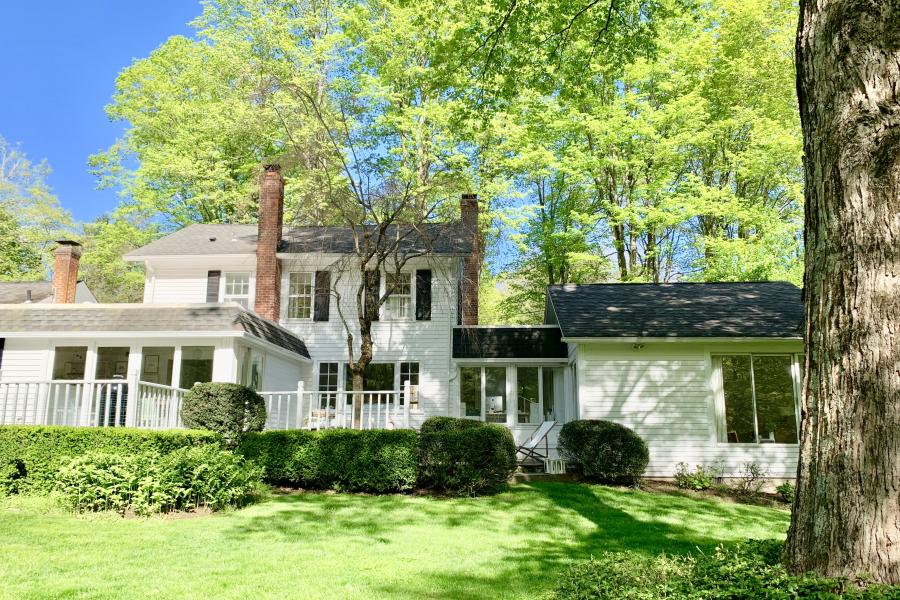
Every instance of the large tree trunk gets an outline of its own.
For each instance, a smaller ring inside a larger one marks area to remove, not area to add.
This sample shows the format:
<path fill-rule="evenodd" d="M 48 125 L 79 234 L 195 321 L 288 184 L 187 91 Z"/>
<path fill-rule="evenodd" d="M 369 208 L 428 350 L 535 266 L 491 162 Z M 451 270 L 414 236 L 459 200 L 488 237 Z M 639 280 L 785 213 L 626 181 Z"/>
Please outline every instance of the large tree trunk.
<path fill-rule="evenodd" d="M 900 583 L 900 4 L 895 0 L 801 0 L 801 17 L 797 41 L 797 81 L 805 150 L 806 198 L 805 330 L 806 344 L 801 441 L 796 500 L 787 546 L 787 559 L 794 572 L 813 571 L 828 575 L 870 574 L 878 582 Z"/>

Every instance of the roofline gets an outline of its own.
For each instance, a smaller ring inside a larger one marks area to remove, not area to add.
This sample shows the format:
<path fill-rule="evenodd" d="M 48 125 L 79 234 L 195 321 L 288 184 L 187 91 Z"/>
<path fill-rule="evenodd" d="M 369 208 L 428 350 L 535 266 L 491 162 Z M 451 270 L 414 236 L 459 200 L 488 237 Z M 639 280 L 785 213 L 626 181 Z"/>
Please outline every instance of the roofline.
<path fill-rule="evenodd" d="M 242 257 L 255 256 L 255 252 L 233 252 L 235 253 L 213 254 L 206 254 L 202 253 L 190 254 L 164 254 L 142 255 L 123 255 L 123 260 L 127 262 L 140 262 L 151 259 L 186 259 L 199 257 L 217 259 L 237 257 Z"/>
<path fill-rule="evenodd" d="M 468 326 L 462 325 L 454 325 L 453 329 L 553 329 L 551 328 L 559 329 L 558 325 L 548 324 L 528 324 L 524 325 L 506 324 L 504 325 L 472 325 Z"/>
<path fill-rule="evenodd" d="M 772 336 L 766 337 L 738 336 L 726 337 L 682 336 L 658 337 L 638 337 L 632 336 L 624 337 L 562 337 L 561 341 L 572 344 L 602 342 L 639 343 L 662 343 L 695 342 L 701 341 L 713 343 L 732 342 L 759 342 L 782 341 L 803 341 L 803 337 L 799 335 L 795 337 Z"/>
<path fill-rule="evenodd" d="M 548 289 L 559 289 L 567 287 L 573 287 L 626 286 L 667 286 L 676 285 L 680 286 L 695 285 L 734 285 L 784 283 L 800 289 L 800 286 L 786 280 L 747 280 L 745 281 L 687 281 L 665 282 L 656 283 L 650 282 L 601 282 L 577 284 L 573 283 L 548 285 Z"/>
<path fill-rule="evenodd" d="M 173 259 L 178 260 L 202 258 L 205 259 L 227 259 L 237 257 L 256 257 L 255 252 L 233 252 L 235 253 L 213 254 L 200 253 L 192 254 L 165 254 L 143 255 L 124 255 L 122 259 L 126 262 L 132 262 L 137 263 L 149 260 L 166 259 Z M 331 255 L 340 256 L 355 255 L 355 252 L 317 251 L 311 251 L 309 252 L 280 252 L 276 254 L 277 258 L 283 260 L 289 260 L 296 256 L 307 255 Z M 472 252 L 442 252 L 432 251 L 425 254 L 446 257 L 464 257 L 470 255 Z"/>

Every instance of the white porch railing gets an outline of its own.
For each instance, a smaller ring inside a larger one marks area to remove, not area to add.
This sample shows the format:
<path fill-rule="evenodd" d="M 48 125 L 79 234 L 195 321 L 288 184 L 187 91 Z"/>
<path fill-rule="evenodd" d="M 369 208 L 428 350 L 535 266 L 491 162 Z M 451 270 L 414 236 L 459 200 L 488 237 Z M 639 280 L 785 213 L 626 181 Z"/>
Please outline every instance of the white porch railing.
<path fill-rule="evenodd" d="M 301 389 L 293 391 L 260 392 L 266 401 L 267 415 L 266 429 L 325 429 L 346 428 L 369 429 L 410 429 L 410 407 L 417 402 L 417 386 L 407 385 L 403 391 L 348 391 L 306 392 Z"/>
<path fill-rule="evenodd" d="M 118 379 L 114 380 L 92 380 L 0 381 L 0 425 L 48 425 L 133 427 L 147 429 L 171 429 L 183 427 L 180 416 L 183 397 L 187 390 L 143 381 Z M 297 390 L 261 392 L 267 407 L 267 429 L 332 429 L 336 428 L 387 429 L 410 428 L 410 406 L 417 403 L 417 386 L 408 385 L 401 391 L 351 391 L 305 392 L 301 385 Z"/>

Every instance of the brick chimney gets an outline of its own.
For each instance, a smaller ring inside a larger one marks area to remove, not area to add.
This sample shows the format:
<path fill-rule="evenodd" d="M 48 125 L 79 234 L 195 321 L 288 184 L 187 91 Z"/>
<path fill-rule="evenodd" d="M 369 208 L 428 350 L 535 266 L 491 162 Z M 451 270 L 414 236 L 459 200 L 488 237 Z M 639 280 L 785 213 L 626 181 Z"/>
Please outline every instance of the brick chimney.
<path fill-rule="evenodd" d="M 284 195 L 284 181 L 281 175 L 281 165 L 271 164 L 265 166 L 259 181 L 259 207 L 255 299 L 255 312 L 264 318 L 277 323 L 280 315 L 280 295 L 281 287 L 280 268 L 276 254 L 282 235 Z"/>
<path fill-rule="evenodd" d="M 57 249 L 54 254 L 54 266 L 52 282 L 53 292 L 53 302 L 59 304 L 75 302 L 76 291 L 78 280 L 79 263 L 81 254 L 81 244 L 71 240 L 59 240 Z"/>
<path fill-rule="evenodd" d="M 483 241 L 479 226 L 479 207 L 477 194 L 463 194 L 460 201 L 461 220 L 464 227 L 471 233 L 472 245 L 472 251 L 464 260 L 461 288 L 460 308 L 461 314 L 460 323 L 465 326 L 479 325 L 479 283 L 483 257 Z"/>

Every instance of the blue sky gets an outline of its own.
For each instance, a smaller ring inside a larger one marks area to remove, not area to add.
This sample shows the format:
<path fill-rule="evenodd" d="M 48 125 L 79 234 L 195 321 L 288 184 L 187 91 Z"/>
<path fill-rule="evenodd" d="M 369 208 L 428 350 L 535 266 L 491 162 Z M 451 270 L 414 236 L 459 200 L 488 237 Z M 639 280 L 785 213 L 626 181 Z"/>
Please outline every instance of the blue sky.
<path fill-rule="evenodd" d="M 109 146 L 123 130 L 122 124 L 110 123 L 103 111 L 113 92 L 116 74 L 135 59 L 145 57 L 171 35 L 192 33 L 187 23 L 202 12 L 198 0 L 155 0 L 151 2 L 131 0 L 50 0 L 42 2 L 5 2 L 0 13 L 0 54 L 3 58 L 3 85 L 0 89 L 0 134 L 11 143 L 20 142 L 22 149 L 34 163 L 46 157 L 53 171 L 48 181 L 64 207 L 71 211 L 76 220 L 86 221 L 112 209 L 119 201 L 114 191 L 98 191 L 86 165 L 88 156 Z"/>

